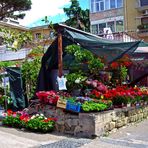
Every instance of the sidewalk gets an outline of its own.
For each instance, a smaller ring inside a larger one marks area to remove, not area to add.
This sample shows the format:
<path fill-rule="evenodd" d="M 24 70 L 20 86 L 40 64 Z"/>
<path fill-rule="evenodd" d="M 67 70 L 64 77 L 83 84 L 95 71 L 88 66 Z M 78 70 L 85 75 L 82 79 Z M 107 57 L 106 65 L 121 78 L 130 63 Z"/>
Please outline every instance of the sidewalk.
<path fill-rule="evenodd" d="M 20 129 L 8 128 L 7 128 L 0 126 L 0 148 L 23 148 L 38 147 L 42 145 L 46 145 L 47 144 L 56 142 L 63 139 L 67 138 L 68 137 L 60 136 L 59 136 L 55 134 L 41 134 L 29 132 L 18 130 Z"/>
<path fill-rule="evenodd" d="M 83 145 L 81 148 L 127 148 L 131 147 L 138 148 L 148 148 L 148 119 L 138 123 L 134 124 L 126 127 L 124 127 L 115 132 L 111 134 L 107 137 L 102 137 L 98 139 L 98 138 L 94 140 L 91 143 Z"/>
<path fill-rule="evenodd" d="M 125 127 L 122 128 L 111 134 L 107 137 L 95 138 L 97 139 L 91 140 L 93 139 L 78 138 L 72 137 L 68 135 L 63 135 L 59 133 L 55 133 L 55 132 L 47 134 L 42 134 L 34 133 L 17 129 L 11 128 L 5 128 L 1 126 L 0 127 L 0 148 L 32 148 L 30 147 L 37 148 L 79 148 L 77 147 L 86 148 L 127 148 L 131 147 L 138 148 L 148 148 L 148 120 L 147 120 L 142 121 L 142 122 Z"/>

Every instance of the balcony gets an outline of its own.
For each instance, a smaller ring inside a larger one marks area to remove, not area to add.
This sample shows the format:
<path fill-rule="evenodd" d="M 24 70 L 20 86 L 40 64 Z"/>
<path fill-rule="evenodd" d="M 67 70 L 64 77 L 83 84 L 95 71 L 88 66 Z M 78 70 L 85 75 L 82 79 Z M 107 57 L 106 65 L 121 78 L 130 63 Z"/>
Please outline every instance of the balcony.
<path fill-rule="evenodd" d="M 142 24 L 138 26 L 137 27 L 139 31 L 138 32 L 139 37 L 144 37 L 148 36 L 148 24 L 146 24 L 144 25 Z"/>

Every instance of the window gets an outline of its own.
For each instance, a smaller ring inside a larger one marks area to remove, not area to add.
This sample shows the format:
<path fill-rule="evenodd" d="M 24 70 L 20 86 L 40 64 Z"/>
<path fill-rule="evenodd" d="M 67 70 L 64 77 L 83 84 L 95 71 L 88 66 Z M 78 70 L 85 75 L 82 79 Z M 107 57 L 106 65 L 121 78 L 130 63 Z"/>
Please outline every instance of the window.
<path fill-rule="evenodd" d="M 117 8 L 123 7 L 123 0 L 117 0 Z"/>
<path fill-rule="evenodd" d="M 104 0 L 91 0 L 91 12 L 96 12 L 103 11 L 105 9 L 104 6 Z"/>
<path fill-rule="evenodd" d="M 98 25 L 92 25 L 92 33 L 94 34 L 98 34 Z"/>
<path fill-rule="evenodd" d="M 123 0 L 91 0 L 91 12 L 97 12 L 111 9 L 123 7 Z"/>
<path fill-rule="evenodd" d="M 109 29 L 113 32 L 122 32 L 124 29 L 124 24 L 123 20 L 117 20 L 115 21 L 107 22 L 94 25 L 92 25 L 92 33 L 95 34 L 105 34 L 106 33 L 104 28 L 111 28 Z"/>
<path fill-rule="evenodd" d="M 105 10 L 104 9 L 104 0 L 96 0 L 96 12 L 101 11 Z"/>
<path fill-rule="evenodd" d="M 91 0 L 91 12 L 94 12 L 96 10 L 94 8 L 95 4 L 95 0 Z"/>
<path fill-rule="evenodd" d="M 113 22 L 109 22 L 107 23 L 107 27 L 109 27 L 113 33 L 114 31 L 115 33 L 115 27 L 114 20 Z"/>
<path fill-rule="evenodd" d="M 141 19 L 142 24 L 148 24 L 148 17 L 146 17 L 144 18 Z"/>
<path fill-rule="evenodd" d="M 110 0 L 110 6 L 111 10 L 112 8 L 116 8 L 116 4 L 115 0 Z"/>
<path fill-rule="evenodd" d="M 110 0 L 105 0 L 105 10 L 111 9 L 110 8 Z"/>
<path fill-rule="evenodd" d="M 106 28 L 106 23 L 101 23 L 103 24 L 99 24 L 99 34 L 103 34 L 104 32 L 104 28 Z"/>
<path fill-rule="evenodd" d="M 53 31 L 50 31 L 50 35 L 49 33 L 50 39 L 54 39 L 55 37 L 55 35 Z"/>
<path fill-rule="evenodd" d="M 121 20 L 117 21 L 116 22 L 116 32 L 122 32 L 124 30 L 123 21 Z"/>
<path fill-rule="evenodd" d="M 147 6 L 148 4 L 148 0 L 140 0 L 141 7 L 142 6 Z"/>
<path fill-rule="evenodd" d="M 100 3 L 100 11 L 103 11 L 104 9 L 104 2 L 102 0 Z"/>
<path fill-rule="evenodd" d="M 99 0 L 96 0 L 95 7 L 96 5 L 96 12 L 100 11 L 100 5 Z"/>
<path fill-rule="evenodd" d="M 40 39 L 41 37 L 41 33 L 36 33 L 35 36 L 36 39 Z"/>

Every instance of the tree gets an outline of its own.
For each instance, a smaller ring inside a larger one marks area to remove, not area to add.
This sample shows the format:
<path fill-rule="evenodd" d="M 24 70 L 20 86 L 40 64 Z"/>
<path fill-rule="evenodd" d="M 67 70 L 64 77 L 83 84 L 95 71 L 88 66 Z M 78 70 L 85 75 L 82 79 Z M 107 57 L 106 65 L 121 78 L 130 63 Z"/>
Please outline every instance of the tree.
<path fill-rule="evenodd" d="M 23 11 L 30 10 L 31 8 L 32 3 L 31 0 L 0 0 L 0 20 L 2 20 L 7 17 L 13 18 L 17 19 L 15 18 L 22 18 L 26 15 L 25 14 L 21 12 Z"/>
<path fill-rule="evenodd" d="M 8 50 L 9 49 L 16 51 L 32 43 L 33 37 L 31 33 L 31 32 L 26 31 L 22 32 L 17 31 L 19 30 L 7 28 L 3 27 L 1 27 L 0 30 L 1 35 L 3 39 L 3 40 L 2 44 L 6 45 Z"/>
<path fill-rule="evenodd" d="M 69 18 L 65 23 L 69 26 L 76 27 L 74 28 L 80 29 L 85 31 L 89 31 L 90 29 L 89 13 L 89 10 L 88 9 L 84 10 L 82 10 L 80 6 L 78 1 L 76 0 L 71 0 L 71 6 L 68 8 L 63 8 L 64 11 Z"/>

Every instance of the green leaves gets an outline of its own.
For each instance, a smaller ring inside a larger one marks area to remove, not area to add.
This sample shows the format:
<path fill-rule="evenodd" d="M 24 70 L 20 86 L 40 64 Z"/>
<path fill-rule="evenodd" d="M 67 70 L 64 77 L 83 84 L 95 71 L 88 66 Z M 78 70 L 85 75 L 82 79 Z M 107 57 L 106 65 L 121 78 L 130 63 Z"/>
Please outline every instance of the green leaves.
<path fill-rule="evenodd" d="M 78 0 L 71 0 L 71 6 L 69 8 L 65 8 L 63 9 L 66 14 L 69 18 L 65 23 L 69 26 L 70 26 L 80 29 L 84 30 L 89 32 L 90 30 L 90 26 L 89 15 L 89 11 L 88 9 L 84 10 L 82 10 L 79 4 Z"/>
<path fill-rule="evenodd" d="M 83 105 L 82 103 L 82 107 L 83 111 L 87 112 L 92 111 L 102 111 L 108 108 L 106 104 L 102 103 L 99 103 L 91 101 L 88 102 L 87 100 Z"/>
<path fill-rule="evenodd" d="M 6 118 L 2 120 L 3 124 L 9 126 L 16 127 L 18 127 L 16 128 L 21 127 L 21 123 L 23 122 L 19 119 L 19 116 L 14 117 L 12 116 L 6 116 Z"/>
<path fill-rule="evenodd" d="M 128 73 L 128 69 L 124 66 L 121 66 L 120 71 L 120 73 L 122 81 L 124 81 Z"/>
<path fill-rule="evenodd" d="M 88 65 L 88 67 L 90 71 L 90 73 L 96 74 L 100 71 L 99 70 L 104 68 L 104 65 L 99 58 L 95 57 L 91 52 L 85 49 L 84 49 L 77 45 L 70 45 L 66 47 L 66 52 L 71 55 L 75 55 L 74 56 L 75 63 L 87 63 Z"/>
<path fill-rule="evenodd" d="M 25 81 L 27 85 L 28 91 L 28 93 L 27 91 L 29 97 L 31 97 L 35 94 L 34 93 L 36 87 L 38 74 L 40 69 L 41 63 L 41 59 L 40 57 L 36 57 L 36 58 L 30 61 L 28 60 L 25 61 L 22 66 L 22 74 L 23 78 Z"/>
<path fill-rule="evenodd" d="M 0 20 L 3 20 L 5 18 L 9 18 L 7 17 L 11 18 L 15 18 L 15 19 L 19 18 L 23 18 L 25 15 L 25 14 L 21 12 L 24 11 L 31 9 L 32 2 L 30 1 L 32 0 L 1 0 L 0 3 L 1 8 L 0 6 L 0 13 L 1 11 L 0 16 Z M 14 12 L 17 12 L 17 14 L 15 13 L 14 15 Z"/>
<path fill-rule="evenodd" d="M 22 32 L 19 32 L 18 30 L 7 28 L 1 27 L 0 30 L 1 34 L 2 32 L 3 40 L 4 44 L 6 44 L 8 49 L 10 49 L 16 51 L 20 49 L 25 45 L 29 43 L 31 43 L 31 42 L 33 38 L 33 37 L 30 32 L 24 32 L 26 31 Z"/>
<path fill-rule="evenodd" d="M 100 71 L 99 70 L 104 68 L 104 65 L 99 58 L 93 58 L 93 59 L 89 61 L 88 67 L 91 73 L 96 74 Z"/>
<path fill-rule="evenodd" d="M 50 120 L 43 118 L 45 117 L 40 116 L 33 118 L 32 118 L 27 121 L 22 120 L 20 119 L 20 115 L 15 114 L 17 115 L 13 116 L 15 115 L 9 115 L 5 117 L 2 121 L 3 125 L 9 126 L 10 127 L 21 128 L 23 127 L 36 132 L 49 132 L 53 130 L 54 128 L 55 122 L 54 120 Z"/>
<path fill-rule="evenodd" d="M 76 73 L 71 73 L 66 76 L 67 80 L 67 86 L 70 90 L 74 88 L 79 89 L 77 88 L 82 88 L 83 84 L 83 83 L 87 78 L 87 77 L 82 75 L 81 73 L 75 72 Z"/>

